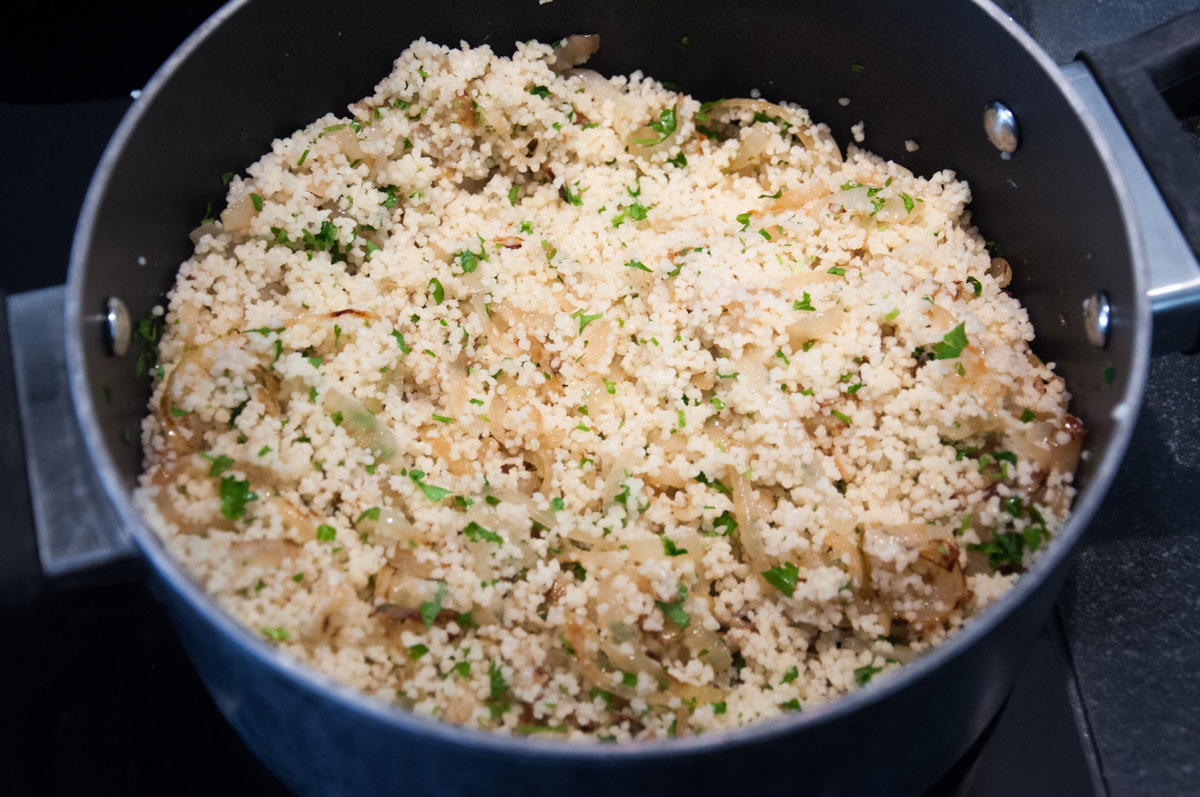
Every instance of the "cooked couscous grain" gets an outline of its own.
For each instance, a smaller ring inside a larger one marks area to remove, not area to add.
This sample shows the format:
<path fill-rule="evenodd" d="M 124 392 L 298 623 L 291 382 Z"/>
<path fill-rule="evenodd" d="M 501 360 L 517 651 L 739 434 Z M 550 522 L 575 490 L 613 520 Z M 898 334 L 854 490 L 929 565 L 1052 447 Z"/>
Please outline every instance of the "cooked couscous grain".
<path fill-rule="evenodd" d="M 147 459 L 138 502 L 168 546 L 221 605 L 273 645 L 357 688 L 416 713 L 503 732 L 624 740 L 691 734 L 751 722 L 845 694 L 935 645 L 1005 592 L 1066 517 L 1082 426 L 1067 413 L 1064 383 L 1029 351 L 1034 330 L 1005 287 L 1010 274 L 969 224 L 969 188 L 947 171 L 923 178 L 851 146 L 847 154 L 799 107 L 749 99 L 702 103 L 639 74 L 608 78 L 576 68 L 548 45 L 520 44 L 511 58 L 417 41 L 370 96 L 291 135 L 229 184 L 228 209 L 192 234 L 196 246 L 170 294 L 151 411 L 142 430 Z"/>

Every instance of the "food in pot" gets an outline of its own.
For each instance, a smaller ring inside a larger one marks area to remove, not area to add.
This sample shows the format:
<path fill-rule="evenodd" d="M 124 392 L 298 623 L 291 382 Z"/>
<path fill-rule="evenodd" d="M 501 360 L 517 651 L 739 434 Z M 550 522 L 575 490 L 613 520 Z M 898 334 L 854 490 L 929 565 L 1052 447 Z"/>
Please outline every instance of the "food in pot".
<path fill-rule="evenodd" d="M 340 681 L 421 715 L 505 733 L 623 741 L 688 735 L 794 712 L 865 685 L 941 642 L 1007 591 L 1067 516 L 1082 433 L 1062 381 L 1029 350 L 1034 330 L 1006 286 L 1011 273 L 970 224 L 968 187 L 947 170 L 924 179 L 851 145 L 844 157 L 830 133 L 797 106 L 746 98 L 702 103 L 639 74 L 611 78 L 577 67 L 596 45 L 584 36 L 559 47 L 520 43 L 510 59 L 480 48 L 414 43 L 372 95 L 289 136 L 229 185 L 228 208 L 194 232 L 195 254 L 182 265 L 164 314 L 152 407 L 141 434 L 147 461 L 137 499 L 168 548 L 226 609 L 270 643 Z"/>

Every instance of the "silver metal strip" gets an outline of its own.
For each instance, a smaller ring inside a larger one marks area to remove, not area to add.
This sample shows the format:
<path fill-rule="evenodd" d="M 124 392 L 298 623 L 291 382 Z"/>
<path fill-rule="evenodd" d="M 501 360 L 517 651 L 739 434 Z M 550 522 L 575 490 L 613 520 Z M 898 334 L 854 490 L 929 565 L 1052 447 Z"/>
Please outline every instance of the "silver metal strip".
<path fill-rule="evenodd" d="M 64 341 L 64 315 L 65 287 L 58 286 L 6 297 L 18 400 L 39 553 L 43 572 L 52 581 L 66 578 L 87 570 L 130 558 L 134 549 L 98 479 L 77 424 L 69 390 Z"/>

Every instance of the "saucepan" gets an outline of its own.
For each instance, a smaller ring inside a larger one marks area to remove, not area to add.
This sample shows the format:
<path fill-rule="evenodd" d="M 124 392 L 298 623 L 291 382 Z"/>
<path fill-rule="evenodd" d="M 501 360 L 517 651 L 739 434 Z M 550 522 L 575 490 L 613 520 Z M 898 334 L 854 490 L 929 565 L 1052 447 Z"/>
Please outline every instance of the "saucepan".
<path fill-rule="evenodd" d="M 235 0 L 216 13 L 161 67 L 114 135 L 85 201 L 70 264 L 66 325 L 71 387 L 89 454 L 121 521 L 113 535 L 127 535 L 215 702 L 253 751 L 291 788 L 304 793 L 479 794 L 724 793 L 907 794 L 926 788 L 977 739 L 1000 709 L 1066 575 L 1069 559 L 1113 478 L 1137 415 L 1151 349 L 1151 284 L 1131 197 L 1090 114 L 1058 68 L 1014 22 L 990 2 L 892 3 L 674 0 L 586 3 L 558 0 L 327 3 L 310 0 Z M 293 661 L 219 610 L 165 550 L 131 503 L 141 452 L 128 441 L 146 407 L 148 384 L 134 377 L 134 353 L 115 357 L 112 332 L 121 306 L 136 320 L 160 302 L 191 247 L 187 234 L 222 193 L 219 175 L 248 166 L 278 137 L 369 93 L 402 49 L 419 37 L 451 45 L 489 43 L 503 55 L 522 39 L 552 41 L 574 33 L 597 33 L 602 44 L 588 66 L 608 75 L 642 70 L 704 99 L 762 94 L 801 103 L 846 146 L 852 125 L 864 121 L 868 148 L 925 176 L 949 167 L 972 184 L 974 218 L 1014 268 L 1011 289 L 1027 306 L 1038 333 L 1035 352 L 1064 375 L 1087 433 L 1074 514 L 1054 543 L 1008 595 L 946 643 L 892 677 L 824 706 L 734 732 L 634 745 L 582 745 L 495 735 L 429 721 L 372 700 Z M 1174 321 L 1196 317 L 1193 293 L 1173 304 Z"/>

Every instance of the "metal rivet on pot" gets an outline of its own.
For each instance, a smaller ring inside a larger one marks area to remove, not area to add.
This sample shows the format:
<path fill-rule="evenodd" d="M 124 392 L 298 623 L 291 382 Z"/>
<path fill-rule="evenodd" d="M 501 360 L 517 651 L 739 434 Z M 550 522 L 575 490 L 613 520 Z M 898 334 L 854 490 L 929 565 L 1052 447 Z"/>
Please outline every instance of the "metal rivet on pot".
<path fill-rule="evenodd" d="M 1098 348 L 1102 348 L 1106 345 L 1111 321 L 1111 311 L 1109 299 L 1106 292 L 1102 290 L 1093 294 L 1084 300 L 1083 306 L 1084 324 L 1089 343 Z"/>
<path fill-rule="evenodd" d="M 123 356 L 129 348 L 132 328 L 130 316 L 124 302 L 116 297 L 110 297 L 106 303 L 105 328 L 110 354 L 117 356 Z"/>
<path fill-rule="evenodd" d="M 1007 157 L 1016 150 L 1019 144 L 1019 132 L 1017 123 L 1013 112 L 1004 104 L 997 101 L 987 105 L 984 112 L 984 128 L 990 142 Z"/>

